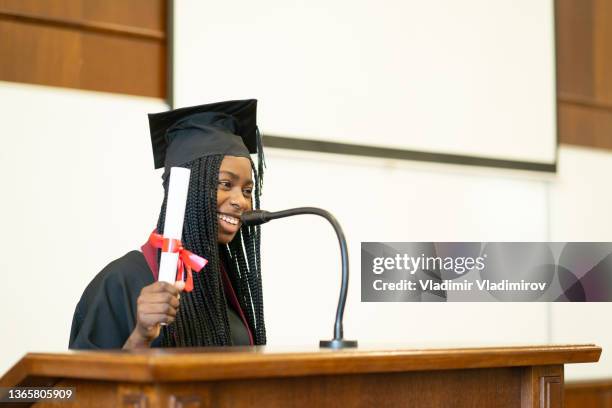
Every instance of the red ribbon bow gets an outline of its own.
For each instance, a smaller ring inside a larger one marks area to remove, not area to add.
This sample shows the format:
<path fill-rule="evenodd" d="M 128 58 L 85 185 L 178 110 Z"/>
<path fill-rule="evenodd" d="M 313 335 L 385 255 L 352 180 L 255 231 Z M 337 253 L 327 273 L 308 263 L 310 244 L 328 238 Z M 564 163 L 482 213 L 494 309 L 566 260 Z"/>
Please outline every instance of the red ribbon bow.
<path fill-rule="evenodd" d="M 165 238 L 160 234 L 152 232 L 149 238 L 149 243 L 154 247 L 160 249 L 164 252 L 178 253 L 179 255 L 177 267 L 177 275 L 176 280 L 184 280 L 184 269 L 187 269 L 187 277 L 184 290 L 190 293 L 193 289 L 193 284 L 192 269 L 199 273 L 208 262 L 206 259 L 195 254 L 185 249 L 184 248 L 180 240 Z"/>

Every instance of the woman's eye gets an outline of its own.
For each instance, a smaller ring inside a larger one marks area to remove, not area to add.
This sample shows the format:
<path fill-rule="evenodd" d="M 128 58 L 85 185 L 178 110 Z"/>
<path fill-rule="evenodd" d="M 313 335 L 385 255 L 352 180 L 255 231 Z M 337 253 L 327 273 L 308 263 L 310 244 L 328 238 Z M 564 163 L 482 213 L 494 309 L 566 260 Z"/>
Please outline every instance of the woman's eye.
<path fill-rule="evenodd" d="M 246 196 L 250 196 L 252 195 L 252 191 L 254 191 L 250 188 L 243 190 L 243 194 Z"/>
<path fill-rule="evenodd" d="M 218 183 L 219 186 L 225 189 L 231 189 L 231 182 L 222 180 L 221 179 Z"/>

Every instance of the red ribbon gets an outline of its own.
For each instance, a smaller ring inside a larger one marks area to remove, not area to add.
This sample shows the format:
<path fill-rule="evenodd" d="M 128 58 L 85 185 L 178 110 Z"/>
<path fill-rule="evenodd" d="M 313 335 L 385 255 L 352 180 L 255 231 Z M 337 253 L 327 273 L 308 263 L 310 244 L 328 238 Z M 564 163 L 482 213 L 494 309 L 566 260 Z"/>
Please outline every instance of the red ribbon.
<path fill-rule="evenodd" d="M 149 243 L 154 247 L 160 249 L 164 252 L 178 253 L 179 255 L 177 267 L 177 276 L 176 280 L 184 280 L 184 269 L 187 269 L 187 277 L 184 290 L 190 293 L 193 289 L 193 282 L 192 269 L 199 273 L 208 262 L 205 258 L 199 256 L 185 249 L 184 248 L 180 240 L 165 238 L 160 234 L 152 232 L 149 238 Z"/>

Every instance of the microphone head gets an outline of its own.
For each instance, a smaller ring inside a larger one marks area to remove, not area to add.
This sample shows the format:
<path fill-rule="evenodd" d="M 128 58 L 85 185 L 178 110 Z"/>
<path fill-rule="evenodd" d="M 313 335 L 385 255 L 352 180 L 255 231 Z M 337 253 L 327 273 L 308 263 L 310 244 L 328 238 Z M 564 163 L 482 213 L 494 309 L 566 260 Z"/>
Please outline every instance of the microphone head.
<path fill-rule="evenodd" d="M 250 225 L 254 226 L 256 225 L 260 225 L 269 221 L 269 218 L 266 216 L 270 213 L 268 211 L 260 210 L 256 210 L 248 212 L 242 214 L 241 218 L 243 225 Z"/>

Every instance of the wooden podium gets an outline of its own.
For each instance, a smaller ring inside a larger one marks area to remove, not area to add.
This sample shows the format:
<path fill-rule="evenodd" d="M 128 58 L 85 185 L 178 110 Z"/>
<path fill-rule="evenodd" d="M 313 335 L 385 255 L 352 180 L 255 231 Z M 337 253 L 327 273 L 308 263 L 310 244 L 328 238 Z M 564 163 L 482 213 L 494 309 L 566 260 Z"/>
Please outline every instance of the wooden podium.
<path fill-rule="evenodd" d="M 0 379 L 1 387 L 48 386 L 76 387 L 76 400 L 72 402 L 36 402 L 35 406 L 150 407 L 341 407 L 534 407 L 551 408 L 563 406 L 564 364 L 598 361 L 602 349 L 594 345 L 562 345 L 556 346 L 500 347 L 443 349 L 359 349 L 336 351 L 314 349 L 302 350 L 262 347 L 191 349 L 155 349 L 136 351 L 71 352 L 54 354 L 32 353 L 26 355 Z"/>

